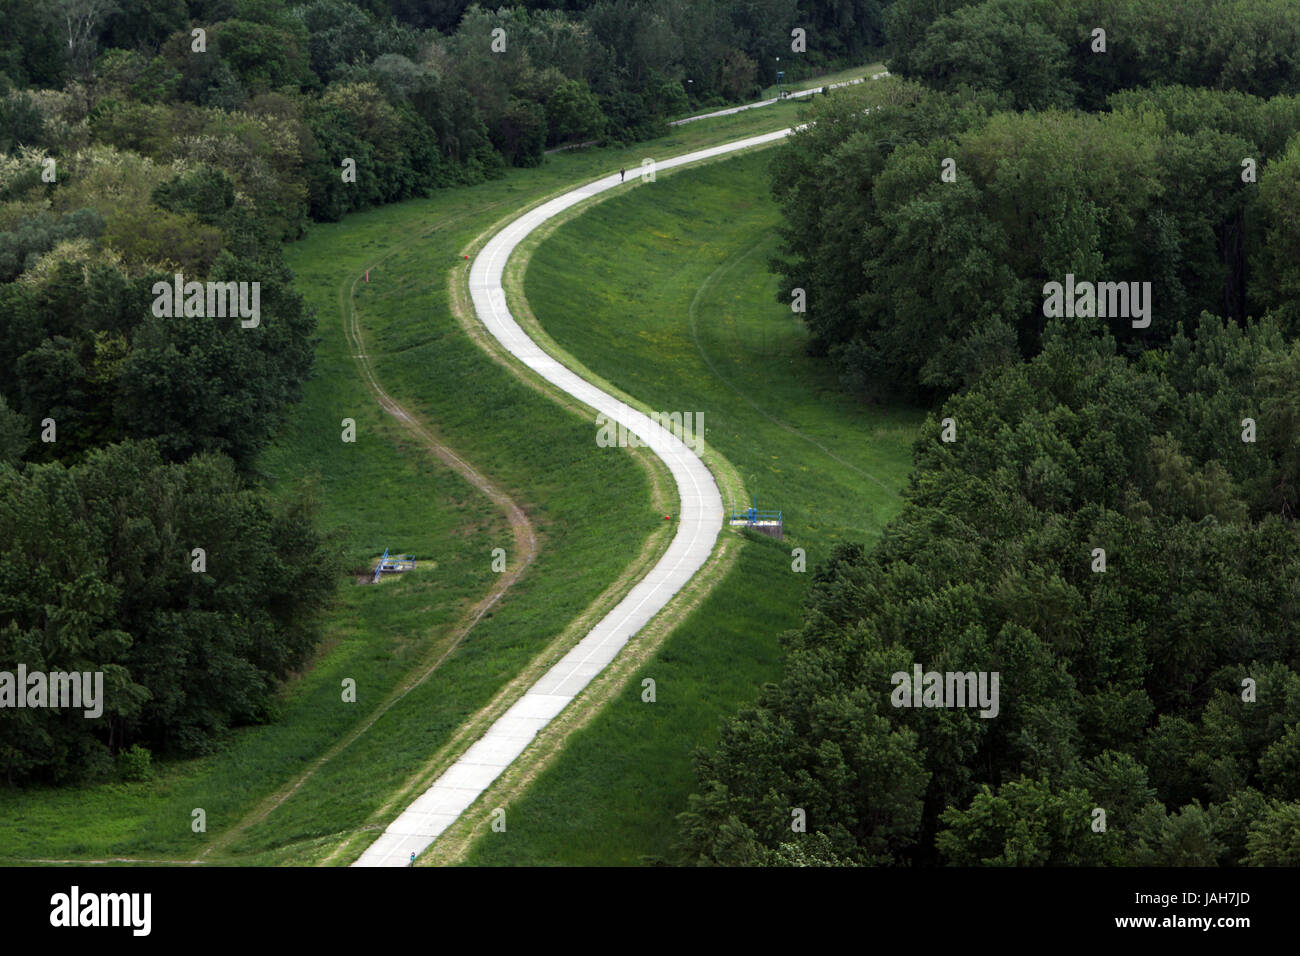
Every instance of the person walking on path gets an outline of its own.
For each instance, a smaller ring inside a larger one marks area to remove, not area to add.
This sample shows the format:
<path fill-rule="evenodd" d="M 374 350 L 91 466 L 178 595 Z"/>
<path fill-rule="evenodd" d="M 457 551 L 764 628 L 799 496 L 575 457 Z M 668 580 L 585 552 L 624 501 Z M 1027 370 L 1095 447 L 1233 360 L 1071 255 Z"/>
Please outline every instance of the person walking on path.
<path fill-rule="evenodd" d="M 625 168 L 621 168 L 620 171 L 620 182 L 624 181 L 625 172 Z"/>

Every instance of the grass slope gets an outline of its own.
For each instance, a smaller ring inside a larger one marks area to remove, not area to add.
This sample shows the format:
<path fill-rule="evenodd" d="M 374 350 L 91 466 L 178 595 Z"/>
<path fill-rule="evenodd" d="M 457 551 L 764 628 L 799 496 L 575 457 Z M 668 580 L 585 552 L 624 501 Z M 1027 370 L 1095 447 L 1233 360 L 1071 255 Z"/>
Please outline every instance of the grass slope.
<path fill-rule="evenodd" d="M 786 541 L 755 538 L 746 544 L 733 571 L 672 635 L 611 705 L 579 732 L 511 808 L 506 833 L 483 832 L 465 859 L 472 864 L 628 864 L 672 858 L 676 816 L 694 787 L 689 752 L 714 740 L 721 720 L 754 699 L 761 684 L 779 677 L 779 632 L 796 624 L 807 575 L 792 572 L 791 549 L 805 548 L 810 568 L 838 540 L 873 540 L 901 505 L 897 496 L 911 467 L 910 449 L 921 414 L 912 410 L 865 406 L 845 396 L 823 365 L 804 355 L 806 333 L 790 308 L 775 301 L 776 281 L 765 265 L 777 251 L 778 211 L 769 196 L 766 172 L 770 150 L 689 170 L 593 206 L 539 243 L 528 265 L 523 288 L 534 313 L 558 346 L 617 387 L 664 411 L 703 412 L 708 442 L 735 465 L 764 508 L 783 509 Z M 642 680 L 655 679 L 657 702 L 642 702 Z"/>
<path fill-rule="evenodd" d="M 788 126 L 798 120 L 795 105 L 783 103 L 730 117 L 693 123 L 659 140 L 616 150 L 579 151 L 550 157 L 542 168 L 512 171 L 505 179 L 350 216 L 342 223 L 317 226 L 288 252 L 301 289 L 318 311 L 320 324 L 315 375 L 293 420 L 261 461 L 274 486 L 309 478 L 318 484 L 328 525 L 340 528 L 346 555 L 361 566 L 387 547 L 421 556 L 419 571 L 376 588 L 355 587 L 349 578 L 325 623 L 325 640 L 311 667 L 287 687 L 276 723 L 238 731 L 220 752 L 194 760 L 157 761 L 152 781 L 0 791 L 0 860 L 192 859 L 346 733 L 367 721 L 376 704 L 438 649 L 455 619 L 491 585 L 490 549 L 510 544 L 504 521 L 480 494 L 430 457 L 375 405 L 353 362 L 344 331 L 338 291 L 371 266 L 371 283 L 359 286 L 358 303 L 379 377 L 394 398 L 419 411 L 452 447 L 525 501 L 543 539 L 538 562 L 450 659 L 268 817 L 206 863 L 297 863 L 321 861 L 348 835 L 397 813 L 386 806 L 398 788 L 457 728 L 622 572 L 663 521 L 650 502 L 647 473 L 625 453 L 593 454 L 595 428 L 519 382 L 467 339 L 447 309 L 447 275 L 463 263 L 458 252 L 502 218 L 567 187 L 654 156 L 666 156 Z M 339 687 L 346 676 L 358 681 L 358 703 L 343 704 Z M 341 443 L 341 419 L 357 420 L 357 443 Z M 192 831 L 192 810 L 205 810 L 207 832 Z"/>

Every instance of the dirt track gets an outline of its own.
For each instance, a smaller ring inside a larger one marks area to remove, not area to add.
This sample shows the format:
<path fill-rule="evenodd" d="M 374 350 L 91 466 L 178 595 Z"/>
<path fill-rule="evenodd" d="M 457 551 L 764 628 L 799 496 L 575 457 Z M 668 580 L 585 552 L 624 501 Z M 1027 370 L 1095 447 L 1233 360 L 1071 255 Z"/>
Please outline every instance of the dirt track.
<path fill-rule="evenodd" d="M 499 575 L 487 594 L 466 611 L 447 637 L 440 641 L 428 658 L 384 699 L 366 721 L 337 741 L 293 779 L 263 800 L 237 823 L 207 846 L 197 858 L 202 861 L 215 851 L 224 850 L 252 826 L 262 821 L 287 800 L 325 764 L 357 739 L 400 700 L 426 680 L 460 644 L 486 612 L 494 606 L 515 583 L 537 556 L 537 537 L 532 523 L 516 502 L 436 436 L 417 416 L 388 394 L 374 373 L 354 303 L 356 286 L 363 276 L 358 275 L 339 289 L 339 305 L 353 357 L 378 405 L 394 418 L 424 448 L 489 498 L 507 518 L 514 542 L 513 565 Z M 367 267 L 367 272 L 421 237 L 417 236 L 393 248 Z"/>

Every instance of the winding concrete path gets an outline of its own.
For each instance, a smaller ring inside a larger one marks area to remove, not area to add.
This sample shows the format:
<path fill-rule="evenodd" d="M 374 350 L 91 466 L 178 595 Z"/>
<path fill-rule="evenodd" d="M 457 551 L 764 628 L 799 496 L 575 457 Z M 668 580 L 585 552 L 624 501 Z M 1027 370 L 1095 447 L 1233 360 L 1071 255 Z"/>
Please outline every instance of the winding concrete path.
<path fill-rule="evenodd" d="M 475 310 L 489 332 L 526 366 L 597 412 L 626 427 L 652 449 L 671 470 L 681 501 L 677 532 L 663 557 L 615 608 L 523 694 L 484 734 L 383 832 L 354 866 L 402 866 L 426 850 L 524 750 L 539 731 L 556 717 L 689 580 L 708 559 L 723 523 L 723 505 L 714 479 L 700 458 L 681 440 L 643 414 L 592 385 L 543 351 L 521 328 L 507 308 L 502 281 L 506 262 L 521 241 L 544 222 L 590 197 L 621 185 L 617 173 L 577 188 L 519 217 L 491 238 L 472 263 L 469 284 Z M 656 162 L 656 172 L 783 139 L 794 130 L 789 129 L 739 140 Z M 596 446 L 596 421 L 592 421 L 592 454 L 616 454 Z M 639 169 L 628 172 L 627 184 L 639 182 Z"/>

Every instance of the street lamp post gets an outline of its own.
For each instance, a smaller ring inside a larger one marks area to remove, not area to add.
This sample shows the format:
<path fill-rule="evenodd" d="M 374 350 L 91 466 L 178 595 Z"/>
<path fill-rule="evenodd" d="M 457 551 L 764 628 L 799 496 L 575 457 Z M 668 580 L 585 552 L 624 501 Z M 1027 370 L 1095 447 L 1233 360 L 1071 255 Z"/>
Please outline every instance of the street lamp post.
<path fill-rule="evenodd" d="M 779 69 L 780 57 L 776 57 L 776 62 L 778 67 L 777 72 L 777 99 L 780 99 L 781 91 L 781 83 L 783 79 L 783 71 Z"/>

